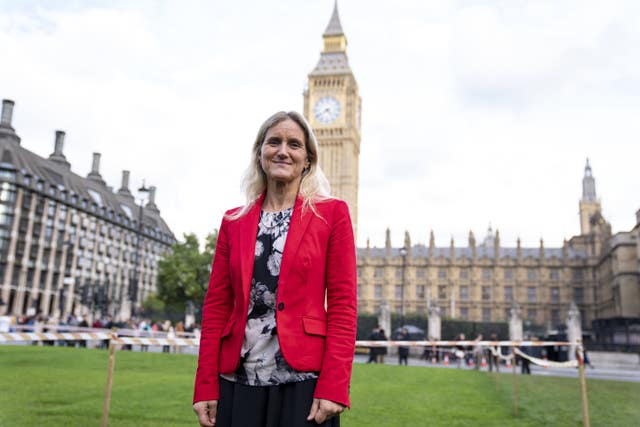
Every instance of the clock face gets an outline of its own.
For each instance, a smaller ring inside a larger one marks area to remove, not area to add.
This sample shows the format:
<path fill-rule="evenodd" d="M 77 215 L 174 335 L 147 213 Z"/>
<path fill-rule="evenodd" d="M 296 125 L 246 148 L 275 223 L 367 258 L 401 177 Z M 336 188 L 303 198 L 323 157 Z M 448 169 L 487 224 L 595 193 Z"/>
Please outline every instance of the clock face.
<path fill-rule="evenodd" d="M 333 97 L 329 96 L 326 96 L 319 99 L 316 103 L 313 110 L 314 116 L 320 123 L 327 124 L 331 123 L 336 120 L 340 113 L 341 107 L 339 101 Z"/>

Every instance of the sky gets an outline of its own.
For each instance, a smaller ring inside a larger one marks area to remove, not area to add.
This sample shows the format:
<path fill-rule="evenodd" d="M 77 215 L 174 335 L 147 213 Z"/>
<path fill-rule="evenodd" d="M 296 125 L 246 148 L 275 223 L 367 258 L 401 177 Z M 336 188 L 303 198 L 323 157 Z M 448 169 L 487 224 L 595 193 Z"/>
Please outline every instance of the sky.
<path fill-rule="evenodd" d="M 466 245 L 470 229 L 481 242 L 489 225 L 499 229 L 503 246 L 515 246 L 518 236 L 524 246 L 560 246 L 563 240 L 579 233 L 578 207 L 586 158 L 590 159 L 603 212 L 615 232 L 632 230 L 640 204 L 637 162 L 640 152 L 640 2 L 575 0 L 505 1 L 340 0 L 337 7 L 348 42 L 347 54 L 362 96 L 362 136 L 360 158 L 358 245 L 384 246 L 386 227 L 390 227 L 393 246 L 402 246 L 406 229 L 414 243 L 427 243 L 432 229 L 438 246 Z M 142 1 L 0 1 L 0 98 L 15 100 L 13 123 L 24 147 L 46 158 L 53 152 L 55 130 L 66 131 L 64 152 L 74 172 L 85 177 L 90 172 L 93 152 L 101 152 L 100 172 L 110 187 L 120 188 L 122 170 L 131 170 L 131 188 L 138 188 L 143 181 L 157 187 L 156 201 L 163 217 L 178 238 L 190 231 L 202 237 L 219 226 L 224 210 L 245 203 L 239 186 L 259 125 L 276 110 L 302 110 L 304 86 L 322 51 L 322 36 L 334 8 L 333 0 L 231 1 L 152 0 Z"/>

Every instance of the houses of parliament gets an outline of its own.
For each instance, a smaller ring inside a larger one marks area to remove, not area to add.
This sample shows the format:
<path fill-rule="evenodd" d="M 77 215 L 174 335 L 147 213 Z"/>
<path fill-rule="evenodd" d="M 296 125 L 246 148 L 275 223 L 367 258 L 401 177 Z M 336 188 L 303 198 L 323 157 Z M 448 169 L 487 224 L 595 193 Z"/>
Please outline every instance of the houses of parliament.
<path fill-rule="evenodd" d="M 579 204 L 580 234 L 565 240 L 562 247 L 546 247 L 541 239 L 539 247 L 522 247 L 519 240 L 515 247 L 503 246 L 498 230 L 489 229 L 483 238 L 477 239 L 473 232 L 469 233 L 468 241 L 458 245 L 452 240 L 449 247 L 436 247 L 433 231 L 428 245 L 412 244 L 410 235 L 406 231 L 403 247 L 391 247 L 391 230 L 386 231 L 386 244 L 384 248 L 359 247 L 357 251 L 359 313 L 376 313 L 384 300 L 395 313 L 425 313 L 428 305 L 438 306 L 443 317 L 479 321 L 506 321 L 513 303 L 519 304 L 525 322 L 553 329 L 564 324 L 570 304 L 575 303 L 580 309 L 583 327 L 590 329 L 594 321 L 607 325 L 629 322 L 640 328 L 640 209 L 636 214 L 636 225 L 632 230 L 613 234 L 603 215 L 591 167 L 587 159 L 582 181 L 583 189 Z M 336 6 L 323 36 L 324 46 L 317 64 L 308 77 L 308 86 L 304 93 L 304 112 L 314 129 L 321 147 L 321 164 L 331 184 L 334 195 L 347 201 L 356 227 L 359 213 L 357 204 L 360 139 L 361 101 L 356 80 L 348 62 L 347 43 Z"/>

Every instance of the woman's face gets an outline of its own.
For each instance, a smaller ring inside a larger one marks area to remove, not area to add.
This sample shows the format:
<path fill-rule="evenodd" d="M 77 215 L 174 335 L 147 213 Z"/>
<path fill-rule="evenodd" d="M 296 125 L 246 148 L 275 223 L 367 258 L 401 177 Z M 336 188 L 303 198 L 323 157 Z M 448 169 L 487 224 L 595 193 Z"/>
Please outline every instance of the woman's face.
<path fill-rule="evenodd" d="M 309 164 L 305 142 L 304 133 L 302 129 L 297 123 L 290 119 L 286 119 L 278 123 L 269 129 L 266 134 L 261 147 L 260 156 L 260 160 L 261 166 L 267 177 L 268 181 L 288 183 L 300 180 L 303 171 Z"/>

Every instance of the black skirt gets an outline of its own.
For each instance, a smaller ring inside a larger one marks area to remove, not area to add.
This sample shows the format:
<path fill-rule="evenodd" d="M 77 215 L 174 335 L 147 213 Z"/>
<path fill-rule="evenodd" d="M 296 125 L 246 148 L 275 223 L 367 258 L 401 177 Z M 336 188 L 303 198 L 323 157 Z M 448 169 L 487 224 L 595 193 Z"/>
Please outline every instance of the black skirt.
<path fill-rule="evenodd" d="M 315 389 L 316 379 L 271 386 L 251 386 L 237 383 L 220 378 L 220 397 L 218 404 L 216 419 L 216 427 L 308 427 L 312 426 L 339 427 L 339 416 L 335 416 L 321 424 L 306 420 L 309 414 L 313 400 L 313 394 Z"/>

